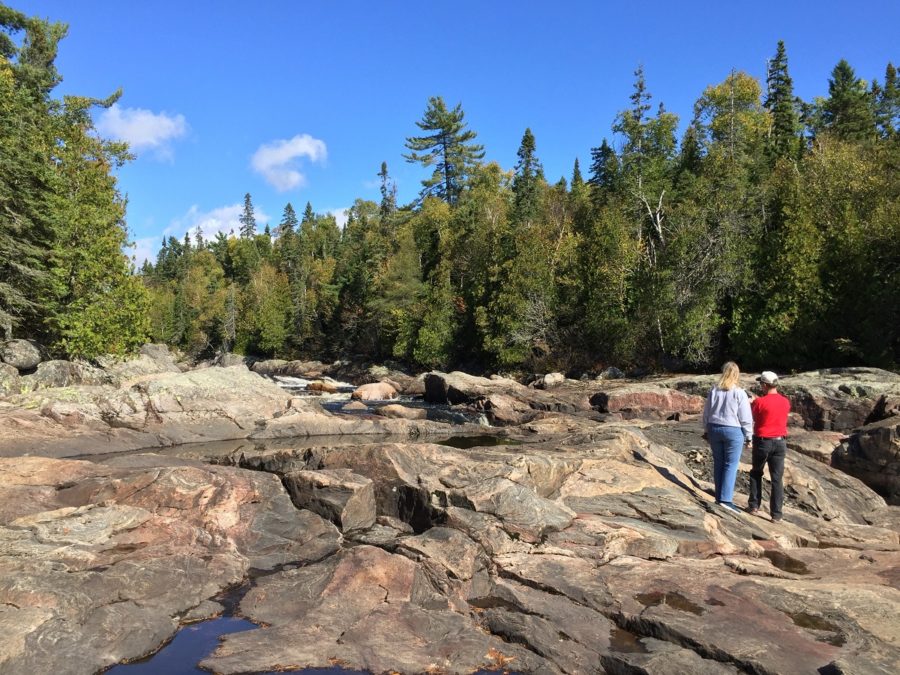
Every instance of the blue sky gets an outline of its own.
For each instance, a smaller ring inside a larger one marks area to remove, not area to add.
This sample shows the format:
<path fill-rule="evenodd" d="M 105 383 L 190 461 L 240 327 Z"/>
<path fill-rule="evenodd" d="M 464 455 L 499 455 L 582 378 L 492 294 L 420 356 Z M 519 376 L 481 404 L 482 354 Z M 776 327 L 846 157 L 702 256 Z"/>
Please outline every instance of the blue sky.
<path fill-rule="evenodd" d="M 615 114 L 627 106 L 636 66 L 643 63 L 650 93 L 685 120 L 705 87 L 723 80 L 733 67 L 762 79 L 778 39 L 785 40 L 796 93 L 807 99 L 827 93 L 827 78 L 838 59 L 846 58 L 862 78 L 882 80 L 887 61 L 900 65 L 900 1 L 816 2 L 553 2 L 466 0 L 453 2 L 212 0 L 134 2 L 123 0 L 3 0 L 20 11 L 70 24 L 57 63 L 65 80 L 56 92 L 104 97 L 121 87 L 125 92 L 116 107 L 96 119 L 105 136 L 129 139 L 138 158 L 119 171 L 120 188 L 128 198 L 128 223 L 138 259 L 154 255 L 164 233 L 178 237 L 200 225 L 208 235 L 235 227 L 245 192 L 251 193 L 260 227 L 277 224 L 287 201 L 300 213 L 308 200 L 316 212 L 339 212 L 359 197 L 377 200 L 379 163 L 386 160 L 403 203 L 415 197 L 425 170 L 402 160 L 405 138 L 415 133 L 429 96 L 441 95 L 450 106 L 461 102 L 469 125 L 486 149 L 486 158 L 511 169 L 524 129 L 531 126 L 548 180 L 569 177 L 577 156 L 586 174 L 590 149 L 608 135 Z"/>

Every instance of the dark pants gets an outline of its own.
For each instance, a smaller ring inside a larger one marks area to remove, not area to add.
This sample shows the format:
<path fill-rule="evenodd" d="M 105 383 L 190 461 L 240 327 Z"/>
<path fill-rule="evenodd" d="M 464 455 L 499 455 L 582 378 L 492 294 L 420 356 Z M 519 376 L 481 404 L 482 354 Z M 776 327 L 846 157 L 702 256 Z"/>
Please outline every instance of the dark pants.
<path fill-rule="evenodd" d="M 783 498 L 783 481 L 784 463 L 786 451 L 786 442 L 784 438 L 763 438 L 754 436 L 752 446 L 752 468 L 750 472 L 748 507 L 753 508 L 760 508 L 762 497 L 762 479 L 764 468 L 768 465 L 771 483 L 770 508 L 770 513 L 773 518 L 782 516 Z"/>

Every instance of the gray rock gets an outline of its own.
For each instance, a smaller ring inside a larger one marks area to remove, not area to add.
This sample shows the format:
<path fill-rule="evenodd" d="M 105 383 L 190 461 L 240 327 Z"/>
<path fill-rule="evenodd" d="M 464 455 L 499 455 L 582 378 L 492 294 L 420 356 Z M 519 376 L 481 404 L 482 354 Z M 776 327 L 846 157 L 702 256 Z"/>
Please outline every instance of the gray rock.
<path fill-rule="evenodd" d="M 889 504 L 900 505 L 900 416 L 894 416 L 863 427 L 855 431 L 835 449 L 832 455 L 832 465 L 861 480 L 884 497 Z"/>
<path fill-rule="evenodd" d="M 302 470 L 289 473 L 284 476 L 284 483 L 295 505 L 299 508 L 308 509 L 333 522 L 344 532 L 367 529 L 376 522 L 376 509 L 373 482 L 369 479 L 345 469 L 316 471 Z"/>
<path fill-rule="evenodd" d="M 218 648 L 201 666 L 212 671 L 227 674 L 276 670 L 289 663 L 293 668 L 326 668 L 338 662 L 342 667 L 373 672 L 419 672 L 470 673 L 484 668 L 493 670 L 514 664 L 517 671 L 533 673 L 554 673 L 553 664 L 517 645 L 508 643 L 480 628 L 466 612 L 449 609 L 446 602 L 440 604 L 419 566 L 404 556 L 391 554 L 369 546 L 356 546 L 320 563 L 262 578 L 240 603 L 241 614 L 270 626 L 265 630 L 226 635 Z"/>
<path fill-rule="evenodd" d="M 37 344 L 32 341 L 19 339 L 15 339 L 7 341 L 0 346 L 0 361 L 7 363 L 20 371 L 32 370 L 37 367 L 41 360 L 41 354 Z"/>
<path fill-rule="evenodd" d="M 20 382 L 19 371 L 14 367 L 5 363 L 0 363 L 0 397 L 12 394 L 20 393 Z"/>
<path fill-rule="evenodd" d="M 108 384 L 112 382 L 111 376 L 103 370 L 85 363 L 56 360 L 41 362 L 34 373 L 23 376 L 21 380 L 21 386 L 24 391 L 30 391 L 53 388 L 69 387 L 75 385 L 86 385 L 90 386 Z"/>
<path fill-rule="evenodd" d="M 246 365 L 246 358 L 242 355 L 231 353 L 222 353 L 216 360 L 216 365 L 223 367 L 229 367 L 241 365 Z"/>
<path fill-rule="evenodd" d="M 240 581 L 252 566 L 266 570 L 288 562 L 313 562 L 336 552 L 341 536 L 333 526 L 309 511 L 297 512 L 275 476 L 224 467 L 168 466 L 158 457 L 154 468 L 141 459 L 133 469 L 125 461 L 114 467 L 85 462 L 30 458 L 0 459 L 0 502 L 5 508 L 0 526 L 0 620 L 5 635 L 0 644 L 0 673 L 96 673 L 122 660 L 132 660 L 154 651 L 173 635 L 181 619 L 206 616 L 216 610 L 204 601 Z"/>
<path fill-rule="evenodd" d="M 566 378 L 564 374 L 556 372 L 546 374 L 535 383 L 534 387 L 545 389 L 549 389 L 558 386 L 566 381 Z"/>

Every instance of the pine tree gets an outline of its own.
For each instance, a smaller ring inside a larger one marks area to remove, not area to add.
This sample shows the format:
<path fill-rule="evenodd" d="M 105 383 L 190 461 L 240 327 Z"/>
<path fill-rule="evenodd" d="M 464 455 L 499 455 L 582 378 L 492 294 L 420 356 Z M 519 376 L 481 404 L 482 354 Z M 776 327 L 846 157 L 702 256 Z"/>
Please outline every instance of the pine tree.
<path fill-rule="evenodd" d="M 31 326 L 28 337 L 38 337 L 36 329 L 41 325 L 52 290 L 49 254 L 57 235 L 53 215 L 53 189 L 55 174 L 49 158 L 55 140 L 49 123 L 52 117 L 45 90 L 33 82 L 44 78 L 26 76 L 36 68 L 27 62 L 24 46 L 20 51 L 11 36 L 24 30 L 23 44 L 42 43 L 65 28 L 32 19 L 0 4 L 0 138 L 0 280 L 0 335 L 10 339 L 19 327 Z"/>
<path fill-rule="evenodd" d="M 256 233 L 256 221 L 250 193 L 246 193 L 244 199 L 244 205 L 242 213 L 239 217 L 239 222 L 241 223 L 240 232 L 241 239 L 250 239 L 254 237 Z"/>
<path fill-rule="evenodd" d="M 842 140 L 858 141 L 871 139 L 875 133 L 875 122 L 873 106 L 870 95 L 864 82 L 856 76 L 854 71 L 847 61 L 842 59 L 835 67 L 829 80 L 829 96 L 823 107 L 823 120 L 826 129 Z"/>
<path fill-rule="evenodd" d="M 310 202 L 307 202 L 304 211 L 302 218 L 301 223 L 305 225 L 309 224 L 310 226 L 315 220 L 315 214 L 312 207 Z"/>
<path fill-rule="evenodd" d="M 591 149 L 592 162 L 591 167 L 591 172 L 588 184 L 592 186 L 595 199 L 602 202 L 609 193 L 615 189 L 619 174 L 619 163 L 617 155 L 604 137 L 600 146 Z"/>
<path fill-rule="evenodd" d="M 295 232 L 299 223 L 294 209 L 291 203 L 287 203 L 284 209 L 282 217 L 278 227 L 279 236 L 283 236 L 289 232 Z"/>
<path fill-rule="evenodd" d="M 892 63 L 888 63 L 885 72 L 885 85 L 873 96 L 876 108 L 876 120 L 880 135 L 884 138 L 892 138 L 900 132 L 900 84 L 897 77 L 897 71 Z M 877 83 L 873 81 L 873 94 L 875 91 Z"/>
<path fill-rule="evenodd" d="M 574 192 L 583 186 L 584 182 L 580 168 L 579 161 L 577 156 L 574 161 L 574 165 L 573 170 L 571 181 L 571 190 Z"/>
<path fill-rule="evenodd" d="M 775 56 L 769 63 L 767 75 L 767 86 L 768 90 L 764 106 L 772 116 L 772 123 L 768 146 L 770 154 L 775 158 L 796 156 L 800 148 L 799 127 L 799 120 L 795 104 L 792 80 L 788 72 L 788 64 L 784 42 L 779 40 Z"/>
<path fill-rule="evenodd" d="M 405 146 L 413 152 L 404 156 L 408 162 L 421 164 L 426 167 L 434 166 L 434 173 L 430 178 L 422 181 L 423 189 L 419 197 L 434 195 L 452 205 L 456 203 L 473 169 L 484 156 L 483 146 L 471 143 L 477 135 L 474 131 L 465 129 L 464 114 L 460 104 L 449 111 L 441 97 L 431 97 L 422 120 L 416 123 L 419 128 L 432 134 L 419 137 L 407 137 Z"/>
<path fill-rule="evenodd" d="M 512 187 L 514 195 L 514 219 L 521 224 L 529 222 L 536 216 L 539 206 L 538 202 L 540 185 L 544 181 L 543 169 L 540 162 L 536 156 L 536 141 L 529 127 L 525 129 L 517 154 L 518 160 L 515 169 Z"/>
<path fill-rule="evenodd" d="M 383 220 L 389 217 L 397 208 L 397 191 L 396 184 L 389 178 L 387 163 L 383 161 L 378 175 L 381 181 L 380 188 L 381 195 L 380 212 Z"/>
<path fill-rule="evenodd" d="M 98 138 L 90 115 L 94 106 L 109 107 L 118 99 L 119 92 L 103 100 L 71 95 L 57 101 L 49 96 L 61 78 L 54 64 L 59 44 L 67 31 L 66 25 L 30 18 L 0 4 L 0 224 L 0 334 L 10 336 L 15 328 L 21 337 L 39 339 L 59 355 L 89 357 L 104 353 L 125 353 L 147 337 L 147 294 L 141 282 L 132 272 L 132 262 L 121 250 L 128 243 L 124 218 L 125 206 L 112 172 L 130 158 L 125 145 Z M 24 31 L 20 44 L 11 36 Z"/>

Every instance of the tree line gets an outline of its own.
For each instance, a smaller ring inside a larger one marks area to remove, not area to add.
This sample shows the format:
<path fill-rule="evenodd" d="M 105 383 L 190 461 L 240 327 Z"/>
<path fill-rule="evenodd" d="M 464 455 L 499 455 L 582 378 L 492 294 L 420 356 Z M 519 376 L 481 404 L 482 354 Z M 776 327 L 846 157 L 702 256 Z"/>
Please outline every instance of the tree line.
<path fill-rule="evenodd" d="M 147 294 L 141 279 L 132 274 L 130 261 L 122 250 L 127 241 L 124 200 L 118 191 L 112 171 L 130 158 L 126 145 L 103 140 L 96 134 L 90 115 L 92 108 L 112 106 L 121 92 L 102 100 L 76 96 L 54 99 L 50 93 L 62 79 L 54 66 L 58 43 L 66 35 L 66 25 L 28 17 L 0 3 L 0 338 L 22 337 L 36 339 L 57 354 L 87 358 L 104 353 L 126 353 L 142 343 L 148 334 Z"/>
<path fill-rule="evenodd" d="M 525 129 L 512 171 L 488 160 L 461 108 L 434 96 L 405 144 L 406 158 L 431 172 L 414 202 L 400 206 L 386 163 L 381 163 L 381 201 L 355 200 L 343 228 L 307 203 L 300 217 L 288 202 L 277 225 L 259 231 L 250 194 L 245 195 L 240 231 L 205 241 L 200 231 L 165 240 L 156 260 L 129 276 L 125 257 L 117 254 L 125 238 L 124 205 L 110 171 L 127 157 L 127 149 L 92 136 L 87 107 L 112 101 L 52 100 L 53 77 L 36 90 L 27 73 L 50 72 L 60 28 L 26 19 L 24 46 L 1 41 L 0 86 L 4 88 L 0 152 L 0 326 L 21 335 L 49 338 L 59 351 L 82 356 L 128 348 L 149 335 L 199 356 L 225 351 L 280 357 L 396 359 L 418 368 L 595 370 L 603 367 L 702 368 L 729 356 L 747 365 L 788 369 L 857 364 L 898 367 L 900 317 L 900 99 L 896 70 L 888 63 L 883 80 L 865 83 L 845 60 L 835 65 L 825 96 L 804 102 L 794 95 L 785 46 L 779 42 L 764 83 L 738 70 L 701 93 L 686 124 L 653 100 L 641 69 L 637 69 L 632 96 L 592 152 L 584 174 L 576 158 L 570 176 L 548 182 L 539 159 L 537 138 Z M 37 152 L 30 134 L 41 134 L 53 160 Z M 16 189 L 24 167 L 31 180 L 26 190 Z M 0 26 L 17 28 L 7 9 Z"/>

